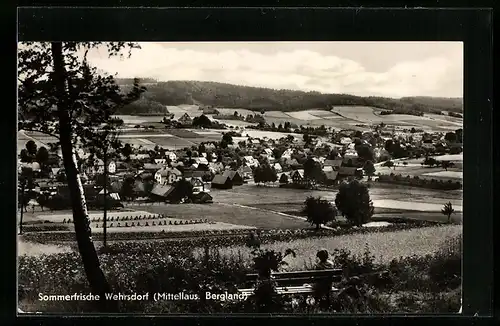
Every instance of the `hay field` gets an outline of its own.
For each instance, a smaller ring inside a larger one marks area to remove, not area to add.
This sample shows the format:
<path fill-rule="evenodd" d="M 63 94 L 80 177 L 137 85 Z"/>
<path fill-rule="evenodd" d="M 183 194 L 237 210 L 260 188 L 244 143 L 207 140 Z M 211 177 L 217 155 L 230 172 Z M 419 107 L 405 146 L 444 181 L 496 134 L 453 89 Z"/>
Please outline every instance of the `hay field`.
<path fill-rule="evenodd" d="M 317 251 L 323 248 L 331 252 L 337 249 L 346 249 L 357 255 L 362 255 L 366 247 L 375 257 L 376 263 L 387 263 L 394 259 L 415 255 L 422 256 L 434 253 L 439 250 L 446 239 L 462 235 L 462 226 L 448 226 L 421 228 L 392 232 L 359 234 L 331 237 L 302 239 L 283 242 L 278 242 L 270 244 L 263 244 L 263 248 L 284 252 L 288 248 L 294 249 L 297 255 L 296 258 L 288 257 L 284 260 L 289 264 L 284 270 L 299 270 L 304 269 L 305 265 L 314 263 Z M 241 255 L 247 260 L 251 259 L 250 250 L 244 246 L 235 246 L 231 247 L 219 249 L 220 254 L 227 257 L 233 255 Z M 197 249 L 195 253 L 202 255 L 201 249 Z"/>

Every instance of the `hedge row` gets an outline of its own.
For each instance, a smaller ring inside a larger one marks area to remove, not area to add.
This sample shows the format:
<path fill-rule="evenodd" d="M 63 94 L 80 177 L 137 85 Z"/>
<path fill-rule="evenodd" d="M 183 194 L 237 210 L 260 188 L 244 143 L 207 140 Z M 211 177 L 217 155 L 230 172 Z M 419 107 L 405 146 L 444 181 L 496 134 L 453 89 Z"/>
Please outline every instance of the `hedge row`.
<path fill-rule="evenodd" d="M 389 175 L 380 175 L 378 178 L 378 182 L 405 185 L 434 189 L 443 190 L 455 190 L 462 189 L 462 183 L 458 181 L 454 182 L 451 180 L 446 181 L 442 180 L 434 179 L 428 179 L 420 178 L 417 176 L 412 177 L 408 175 L 404 177 L 400 174 L 396 175 L 392 173 Z"/>

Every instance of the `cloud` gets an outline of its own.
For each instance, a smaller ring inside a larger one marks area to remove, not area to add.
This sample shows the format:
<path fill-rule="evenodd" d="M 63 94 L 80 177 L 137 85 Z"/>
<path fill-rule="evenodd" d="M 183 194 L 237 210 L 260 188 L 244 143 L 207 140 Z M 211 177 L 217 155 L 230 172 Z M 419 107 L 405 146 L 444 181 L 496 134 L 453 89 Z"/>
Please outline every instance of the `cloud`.
<path fill-rule="evenodd" d="M 260 87 L 268 87 L 278 89 L 290 89 L 328 93 L 346 93 L 364 96 L 370 95 L 395 97 L 408 96 L 462 96 L 462 53 L 455 50 L 433 56 L 411 61 L 398 60 L 392 67 L 381 72 L 368 71 L 361 63 L 350 59 L 303 49 L 292 51 L 277 51 L 269 53 L 261 53 L 245 49 L 243 44 L 241 48 L 219 51 L 210 51 L 187 49 L 180 49 L 156 43 L 141 43 L 142 49 L 132 51 L 132 58 L 109 58 L 100 50 L 89 52 L 89 61 L 98 68 L 121 77 L 151 77 L 162 81 L 173 80 L 198 80 L 213 81 Z"/>

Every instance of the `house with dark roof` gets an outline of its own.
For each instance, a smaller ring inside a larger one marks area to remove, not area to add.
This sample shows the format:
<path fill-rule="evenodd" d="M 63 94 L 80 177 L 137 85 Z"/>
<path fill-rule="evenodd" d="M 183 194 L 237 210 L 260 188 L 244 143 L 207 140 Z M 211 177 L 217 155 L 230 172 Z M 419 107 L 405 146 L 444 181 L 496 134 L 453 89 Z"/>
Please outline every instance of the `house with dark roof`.
<path fill-rule="evenodd" d="M 155 184 L 150 194 L 150 198 L 153 200 L 158 201 L 167 201 L 169 197 L 174 191 L 175 187 L 171 185 L 165 185 Z"/>
<path fill-rule="evenodd" d="M 342 158 L 338 159 L 334 159 L 332 160 L 328 159 L 324 161 L 323 165 L 326 167 L 332 167 L 334 171 L 338 171 L 338 170 L 342 164 L 343 160 Z"/>
<path fill-rule="evenodd" d="M 223 176 L 227 176 L 231 181 L 233 186 L 237 186 L 242 185 L 244 184 L 244 180 L 243 178 L 238 171 L 230 170 L 226 170 L 225 172 L 224 170 Z"/>
<path fill-rule="evenodd" d="M 215 189 L 231 189 L 233 185 L 232 186 L 232 182 L 228 175 L 217 174 L 219 175 L 215 175 L 211 183 L 211 187 Z"/>

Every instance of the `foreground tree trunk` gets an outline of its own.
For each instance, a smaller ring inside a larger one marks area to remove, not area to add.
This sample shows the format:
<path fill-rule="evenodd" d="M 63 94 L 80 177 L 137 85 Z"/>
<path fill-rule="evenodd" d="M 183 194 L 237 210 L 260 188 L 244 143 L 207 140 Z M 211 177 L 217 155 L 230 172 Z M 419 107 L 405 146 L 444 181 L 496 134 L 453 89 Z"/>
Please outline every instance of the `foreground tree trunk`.
<path fill-rule="evenodd" d="M 84 267 L 85 272 L 93 294 L 97 294 L 100 296 L 99 309 L 103 311 L 117 311 L 117 306 L 115 302 L 106 300 L 105 294 L 111 292 L 110 286 L 101 268 L 98 256 L 92 240 L 90 221 L 87 210 L 85 197 L 77 166 L 76 157 L 73 150 L 71 120 L 66 99 L 66 82 L 63 53 L 62 50 L 62 43 L 58 42 L 52 42 L 51 47 L 53 57 L 54 71 L 53 75 L 58 99 L 57 109 L 59 117 L 60 137 L 60 141 L 64 166 L 70 193 L 72 209 L 75 231 L 78 247 Z"/>

